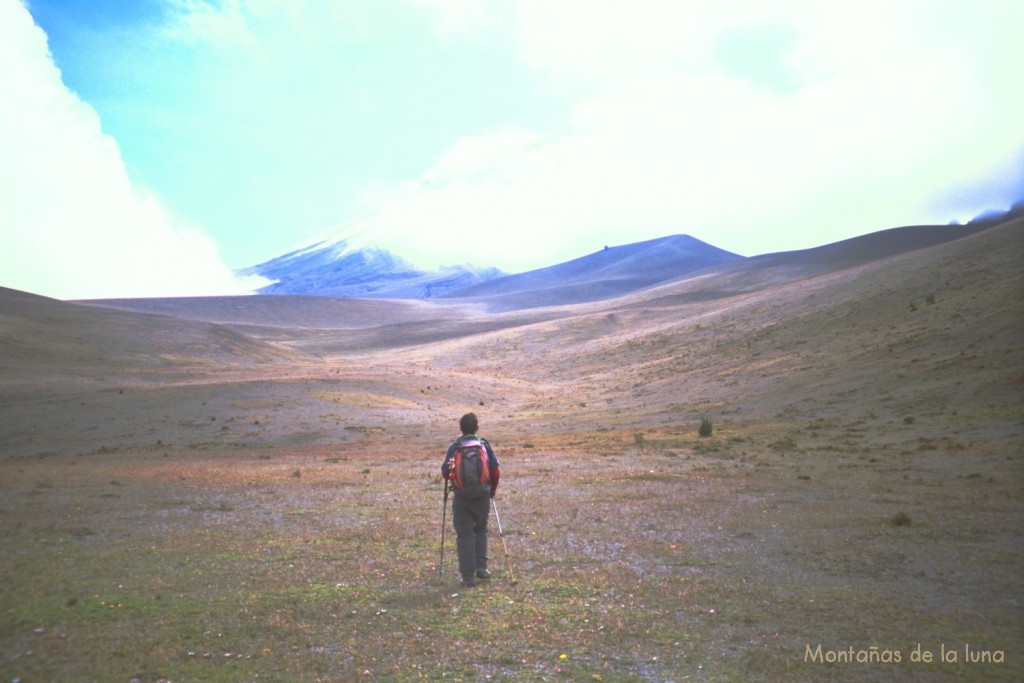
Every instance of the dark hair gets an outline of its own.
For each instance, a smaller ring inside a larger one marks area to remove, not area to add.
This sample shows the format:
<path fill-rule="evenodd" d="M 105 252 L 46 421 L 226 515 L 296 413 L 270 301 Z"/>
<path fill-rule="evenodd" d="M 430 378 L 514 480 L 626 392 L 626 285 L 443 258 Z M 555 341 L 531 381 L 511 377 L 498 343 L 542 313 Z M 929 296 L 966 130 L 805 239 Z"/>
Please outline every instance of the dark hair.
<path fill-rule="evenodd" d="M 466 413 L 460 420 L 460 428 L 463 435 L 475 434 L 478 428 L 478 421 L 477 416 L 473 413 Z"/>

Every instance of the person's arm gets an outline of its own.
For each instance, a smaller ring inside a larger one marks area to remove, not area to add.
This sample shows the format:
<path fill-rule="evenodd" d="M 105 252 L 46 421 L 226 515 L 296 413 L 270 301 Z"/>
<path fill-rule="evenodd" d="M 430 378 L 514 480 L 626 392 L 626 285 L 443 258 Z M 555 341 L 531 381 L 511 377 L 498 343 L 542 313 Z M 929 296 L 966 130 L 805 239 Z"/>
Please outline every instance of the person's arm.
<path fill-rule="evenodd" d="M 490 472 L 491 497 L 494 497 L 497 489 L 500 477 L 500 467 L 494 467 Z"/>
<path fill-rule="evenodd" d="M 454 450 L 453 446 L 450 446 L 446 454 L 446 456 L 441 466 L 441 475 L 443 479 L 448 480 L 455 477 L 450 465 Z"/>
<path fill-rule="evenodd" d="M 493 498 L 497 490 L 500 478 L 500 466 L 495 454 L 490 444 L 486 441 L 484 441 L 485 448 L 487 452 L 488 460 L 488 466 L 490 475 L 491 493 L 491 497 Z"/>

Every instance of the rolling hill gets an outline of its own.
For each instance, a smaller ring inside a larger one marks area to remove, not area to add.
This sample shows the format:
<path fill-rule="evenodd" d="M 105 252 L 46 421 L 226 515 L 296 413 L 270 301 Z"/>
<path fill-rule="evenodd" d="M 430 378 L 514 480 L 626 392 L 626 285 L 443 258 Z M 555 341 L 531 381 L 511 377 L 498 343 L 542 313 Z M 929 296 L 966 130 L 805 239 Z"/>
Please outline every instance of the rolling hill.
<path fill-rule="evenodd" d="M 687 235 L 677 235 L 638 243 L 612 247 L 560 264 L 519 274 L 502 277 L 451 292 L 446 296 L 484 303 L 492 310 L 509 310 L 589 302 L 617 297 L 695 272 L 743 260 L 741 256 L 722 250 Z"/>
<path fill-rule="evenodd" d="M 644 424 L 676 419 L 681 411 L 769 415 L 792 411 L 805 416 L 860 407 L 867 412 L 897 416 L 917 402 L 978 414 L 983 404 L 1019 398 L 1019 386 L 1011 383 L 1021 358 L 1022 218 L 982 229 L 901 229 L 858 238 L 844 245 L 731 262 L 603 301 L 488 312 L 486 296 L 445 299 L 450 303 L 267 296 L 67 303 L 6 290 L 0 298 L 0 330 L 6 390 L 24 395 L 60 379 L 61 392 L 92 392 L 97 385 L 114 387 L 129 382 L 143 388 L 156 412 L 170 387 L 203 385 L 192 393 L 283 392 L 290 398 L 278 410 L 289 424 L 328 439 L 336 437 L 315 427 L 319 394 L 352 384 L 406 406 L 371 412 L 373 420 L 396 421 L 417 431 L 436 422 L 470 377 L 470 394 L 487 403 L 497 429 L 563 430 Z M 602 253 L 572 265 L 585 283 L 608 273 L 632 274 L 629 258 L 596 268 Z M 546 302 L 546 279 L 505 282 L 511 289 L 487 296 L 523 296 Z M 581 402 L 588 406 L 569 420 L 545 417 Z M 163 442 L 174 442 L 174 429 L 164 424 L 165 432 Z M 140 404 L 120 406 L 128 420 Z M 225 408 L 244 421 L 245 408 Z"/>

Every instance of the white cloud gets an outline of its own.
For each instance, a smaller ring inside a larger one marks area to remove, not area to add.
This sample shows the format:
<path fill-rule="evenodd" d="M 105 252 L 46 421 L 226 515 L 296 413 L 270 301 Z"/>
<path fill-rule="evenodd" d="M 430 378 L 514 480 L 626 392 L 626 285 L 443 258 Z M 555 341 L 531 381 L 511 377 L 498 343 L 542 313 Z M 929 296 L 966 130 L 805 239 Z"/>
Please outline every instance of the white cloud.
<path fill-rule="evenodd" d="M 946 221 L 986 209 L 993 193 L 956 191 L 963 185 L 1009 163 L 1024 145 L 1024 97 L 1011 64 L 1019 64 L 1020 50 L 1008 26 L 1024 24 L 1024 6 L 995 1 L 977 6 L 955 2 L 765 3 L 644 1 L 627 3 L 545 2 L 515 2 L 517 41 L 523 59 L 548 75 L 552 87 L 576 94 L 568 128 L 555 134 L 508 128 L 465 137 L 417 180 L 376 197 L 374 208 L 342 229 L 387 238 L 393 247 L 419 261 L 474 260 L 513 269 L 545 265 L 614 244 L 685 231 L 722 247 L 747 254 L 808 247 L 898 225 Z M 793 38 L 788 50 L 774 56 L 795 87 L 779 91 L 769 82 L 727 72 L 716 60 L 716 42 L 731 33 L 765 24 Z M 484 25 L 467 21 L 461 3 L 433 1 L 445 30 Z M 948 201 L 935 201 L 941 193 L 952 193 Z"/>
<path fill-rule="evenodd" d="M 3 225 L 4 249 L 0 251 L 0 285 L 60 298 L 84 298 L 247 293 L 260 283 L 237 279 L 222 261 L 215 243 L 205 233 L 174 216 L 153 193 L 131 184 L 115 140 L 103 133 L 97 113 L 65 87 L 47 49 L 46 38 L 18 0 L 1 0 L 0 5 L 0 94 L 0 221 Z"/>
<path fill-rule="evenodd" d="M 807 247 L 901 224 L 964 219 L 1013 193 L 1020 183 L 992 181 L 994 169 L 1011 168 L 1024 146 L 1024 92 L 1017 86 L 1020 51 L 1013 28 L 1024 22 L 1024 5 L 1014 0 L 867 0 L 858 3 L 640 0 L 595 3 L 590 0 L 397 0 L 373 4 L 324 0 L 170 0 L 169 25 L 155 35 L 172 47 L 186 45 L 177 63 L 192 89 L 174 122 L 189 119 L 186 138 L 159 138 L 178 163 L 145 169 L 175 202 L 239 239 L 232 217 L 247 210 L 248 239 L 305 231 L 349 215 L 338 231 L 358 244 L 385 246 L 424 266 L 468 261 L 516 270 L 552 264 L 603 247 L 682 231 L 743 254 Z M 7 97 L 0 106 L 3 143 L 19 153 L 18 178 L 0 191 L 19 197 L 21 254 L 45 253 L 54 235 L 93 260 L 91 244 L 136 244 L 123 226 L 143 226 L 146 246 L 164 240 L 170 260 L 184 261 L 175 244 L 208 262 L 199 272 L 225 273 L 212 243 L 126 179 L 116 143 L 102 134 L 96 114 L 62 87 L 38 30 L 6 30 L 32 48 L 5 46 L 19 66 L 0 75 L 7 89 L 24 89 L 17 112 Z M 193 168 L 240 180 L 220 198 L 181 181 Z M 5 255 L 4 274 L 31 271 Z M 137 262 L 153 274 L 159 270 L 144 258 L 124 259 L 121 268 Z M 75 270 L 60 262 L 51 277 Z M 479 101 L 481 116 L 464 116 Z M 490 83 L 487 68 L 503 64 Z"/>

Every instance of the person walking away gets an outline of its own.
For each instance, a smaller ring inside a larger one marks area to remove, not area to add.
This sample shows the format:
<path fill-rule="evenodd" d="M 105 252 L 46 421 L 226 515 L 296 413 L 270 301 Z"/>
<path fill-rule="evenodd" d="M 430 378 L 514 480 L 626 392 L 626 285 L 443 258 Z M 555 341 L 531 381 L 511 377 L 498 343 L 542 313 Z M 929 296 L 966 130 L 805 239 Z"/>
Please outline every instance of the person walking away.
<path fill-rule="evenodd" d="M 473 413 L 466 413 L 460 420 L 461 436 L 448 447 L 441 469 L 442 477 L 451 484 L 453 493 L 452 510 L 453 525 L 456 534 L 458 562 L 463 586 L 473 587 L 478 579 L 488 580 L 492 575 L 487 567 L 488 532 L 487 528 L 490 503 L 496 492 L 500 477 L 499 464 L 492 447 L 487 441 L 477 435 L 479 424 L 477 416 Z"/>

